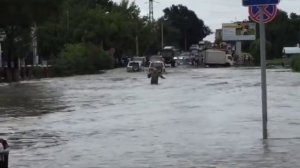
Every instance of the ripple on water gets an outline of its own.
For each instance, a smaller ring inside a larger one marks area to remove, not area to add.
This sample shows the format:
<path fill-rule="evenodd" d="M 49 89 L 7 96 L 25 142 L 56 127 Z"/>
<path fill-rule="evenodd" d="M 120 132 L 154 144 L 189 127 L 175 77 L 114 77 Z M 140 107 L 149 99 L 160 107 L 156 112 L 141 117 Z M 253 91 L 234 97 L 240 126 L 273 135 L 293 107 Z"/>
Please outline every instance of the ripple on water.
<path fill-rule="evenodd" d="M 40 148 L 47 148 L 63 144 L 65 141 L 59 132 L 53 132 L 45 130 L 28 130 L 30 131 L 16 132 L 15 132 L 11 134 L 7 134 L 11 149 L 24 149 L 29 148 L 33 149 Z"/>

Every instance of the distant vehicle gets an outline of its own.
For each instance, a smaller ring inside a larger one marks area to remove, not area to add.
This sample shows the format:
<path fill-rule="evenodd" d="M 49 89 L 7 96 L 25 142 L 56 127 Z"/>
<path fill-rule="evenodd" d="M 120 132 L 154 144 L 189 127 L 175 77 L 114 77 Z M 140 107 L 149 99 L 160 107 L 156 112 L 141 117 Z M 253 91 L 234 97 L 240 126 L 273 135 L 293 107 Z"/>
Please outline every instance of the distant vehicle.
<path fill-rule="evenodd" d="M 284 47 L 283 50 L 283 60 L 282 65 L 285 66 L 290 66 L 291 64 L 291 60 L 295 57 L 300 55 L 300 48 L 299 46 L 297 47 Z"/>
<path fill-rule="evenodd" d="M 143 62 L 141 61 L 129 61 L 127 65 L 127 72 L 134 72 L 143 71 L 144 69 L 143 64 L 142 66 Z"/>
<path fill-rule="evenodd" d="M 132 60 L 133 61 L 141 62 L 142 66 L 146 66 L 147 59 L 145 58 L 147 57 L 133 57 Z"/>
<path fill-rule="evenodd" d="M 157 69 L 160 71 L 162 72 L 160 73 L 165 73 L 166 72 L 165 68 L 165 64 L 161 61 L 152 61 L 154 62 L 150 62 L 149 69 L 149 73 L 151 73 L 155 67 Z"/>
<path fill-rule="evenodd" d="M 164 60 L 162 56 L 161 56 L 154 55 L 150 57 L 149 61 L 152 62 L 156 61 L 160 61 L 164 62 Z"/>
<path fill-rule="evenodd" d="M 204 50 L 212 48 L 212 43 L 208 41 L 201 41 L 200 40 L 199 45 L 200 50 Z"/>
<path fill-rule="evenodd" d="M 164 62 L 166 66 L 170 66 L 175 67 L 176 63 L 175 59 L 173 58 L 176 57 L 179 55 L 179 50 L 177 49 L 173 46 L 167 46 L 163 48 L 162 52 L 162 56 L 164 60 Z"/>
<path fill-rule="evenodd" d="M 192 63 L 192 61 L 194 57 L 194 56 L 190 54 L 192 53 L 186 52 L 182 52 L 178 57 L 174 57 L 176 58 L 176 63 L 179 65 L 191 65 Z"/>
<path fill-rule="evenodd" d="M 204 49 L 197 44 L 194 44 L 190 46 L 189 50 L 191 55 L 195 56 L 196 57 L 200 55 L 200 52 Z"/>
<path fill-rule="evenodd" d="M 231 55 L 230 54 L 226 54 L 226 52 L 225 51 L 210 49 L 204 52 L 204 64 L 207 65 L 214 66 L 216 65 L 231 66 L 233 65 L 233 59 Z"/>

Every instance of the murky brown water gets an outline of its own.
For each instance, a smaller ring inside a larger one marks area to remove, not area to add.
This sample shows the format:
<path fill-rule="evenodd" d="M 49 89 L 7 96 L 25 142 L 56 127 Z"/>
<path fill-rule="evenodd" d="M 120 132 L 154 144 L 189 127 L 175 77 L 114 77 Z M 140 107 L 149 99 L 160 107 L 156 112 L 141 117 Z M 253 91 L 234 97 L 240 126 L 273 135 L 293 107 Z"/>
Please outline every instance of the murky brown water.
<path fill-rule="evenodd" d="M 11 146 L 10 163 L 10 168 L 50 168 L 54 167 L 63 168 L 113 168 L 117 167 L 128 168 L 162 168 L 166 167 L 191 168 L 201 167 L 208 168 L 221 168 L 244 167 L 248 168 L 267 167 L 289 168 L 294 167 L 300 167 L 300 119 L 300 74 L 290 72 L 283 70 L 272 70 L 268 71 L 269 95 L 269 117 L 270 141 L 261 141 L 260 76 L 260 69 L 184 69 L 178 68 L 170 70 L 165 80 L 160 80 L 160 85 L 154 87 L 150 85 L 145 73 L 126 73 L 124 69 L 118 69 L 110 71 L 105 74 L 48 79 L 0 86 L 0 136 L 8 139 Z"/>

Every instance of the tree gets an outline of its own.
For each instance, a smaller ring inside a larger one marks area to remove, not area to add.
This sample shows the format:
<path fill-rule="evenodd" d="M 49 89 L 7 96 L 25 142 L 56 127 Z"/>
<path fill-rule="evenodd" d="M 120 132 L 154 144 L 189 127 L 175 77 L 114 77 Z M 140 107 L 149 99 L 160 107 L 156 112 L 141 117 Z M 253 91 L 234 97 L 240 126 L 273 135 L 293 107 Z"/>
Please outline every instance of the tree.
<path fill-rule="evenodd" d="M 195 44 L 196 44 L 208 35 L 212 33 L 208 26 L 206 26 L 202 20 L 198 18 L 194 11 L 189 10 L 186 6 L 180 5 L 174 6 L 176 5 L 173 5 L 169 8 L 164 9 L 164 19 L 165 17 L 173 28 L 173 31 L 176 32 L 175 28 L 176 29 L 178 29 L 180 33 L 180 39 L 179 46 L 183 49 L 187 49 L 190 45 Z"/>
<path fill-rule="evenodd" d="M 298 14 L 292 13 L 288 16 L 287 12 L 280 10 L 279 11 L 277 17 L 271 23 L 267 24 L 266 25 L 266 40 L 269 42 L 268 45 L 270 49 L 267 53 L 267 58 L 269 59 L 282 58 L 282 51 L 283 47 L 288 46 L 294 46 L 298 43 L 300 42 L 300 18 Z M 251 43 L 251 47 L 249 42 L 244 42 L 243 47 L 246 51 L 247 47 L 250 51 L 249 52 L 257 52 L 260 50 L 255 49 L 257 45 L 255 45 L 259 43 L 255 42 Z M 259 34 L 257 34 L 257 38 L 259 38 Z M 257 23 L 257 30 L 259 28 Z M 256 55 L 258 54 L 253 54 Z"/>
<path fill-rule="evenodd" d="M 256 40 L 251 42 L 249 49 L 250 54 L 252 55 L 254 59 L 254 63 L 257 65 L 261 64 L 260 63 L 260 40 L 258 39 Z M 272 47 L 271 43 L 267 41 L 266 44 L 266 50 L 267 58 L 265 59 L 272 59 L 271 54 L 272 48 L 270 47 Z"/>
<path fill-rule="evenodd" d="M 92 43 L 100 48 L 101 47 L 105 50 L 112 48 L 116 48 L 116 59 L 121 59 L 121 55 L 134 55 L 136 51 L 136 36 L 139 39 L 140 53 L 146 53 L 151 50 L 153 44 L 156 44 L 156 31 L 152 29 L 152 25 L 147 24 L 145 17 L 140 17 L 140 12 L 138 7 L 133 3 L 129 3 L 128 1 L 124 0 L 119 4 L 112 3 L 112 1 L 105 0 L 101 1 L 69 0 L 63 4 L 64 11 L 61 16 L 59 22 L 49 22 L 39 26 L 38 36 L 39 38 L 39 51 L 45 56 L 49 58 L 51 54 L 52 56 L 57 57 L 65 44 L 88 43 Z"/>
<path fill-rule="evenodd" d="M 10 82 L 11 77 L 9 77 L 13 74 L 12 80 L 18 80 L 18 58 L 27 56 L 23 53 L 28 53 L 30 47 L 31 39 L 31 27 L 35 25 L 43 22 L 48 19 L 52 19 L 58 16 L 60 8 L 60 4 L 63 0 L 29 0 L 25 1 L 21 0 L 2 0 L 0 3 L 0 29 L 6 34 L 6 38 L 4 42 L 4 53 L 6 56 L 6 60 L 8 63 L 8 71 L 7 78 Z"/>

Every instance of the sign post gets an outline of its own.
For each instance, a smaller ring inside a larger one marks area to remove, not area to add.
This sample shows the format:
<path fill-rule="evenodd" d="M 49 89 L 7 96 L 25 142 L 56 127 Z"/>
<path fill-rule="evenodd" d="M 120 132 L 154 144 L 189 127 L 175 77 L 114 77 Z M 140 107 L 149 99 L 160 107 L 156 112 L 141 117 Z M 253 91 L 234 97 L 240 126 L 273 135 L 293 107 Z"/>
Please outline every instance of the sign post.
<path fill-rule="evenodd" d="M 255 21 L 259 23 L 260 35 L 260 54 L 261 60 L 260 58 L 261 66 L 261 85 L 262 93 L 261 91 L 262 99 L 262 115 L 263 139 L 267 139 L 268 137 L 268 133 L 267 124 L 268 120 L 267 105 L 267 90 L 266 69 L 266 42 L 265 27 L 265 23 L 267 23 L 271 21 L 276 17 L 277 13 L 277 9 L 276 4 L 278 4 L 280 0 L 243 0 L 243 5 L 245 6 L 249 6 L 249 10 L 250 18 Z"/>
<path fill-rule="evenodd" d="M 265 5 L 261 6 L 250 6 L 249 9 L 249 15 L 252 20 L 258 23 L 260 23 L 260 9 L 262 8 L 263 13 L 262 18 L 263 16 L 263 23 L 268 23 L 272 21 L 277 15 L 278 10 L 276 5 Z"/>
<path fill-rule="evenodd" d="M 262 111 L 263 129 L 263 139 L 267 139 L 268 138 L 267 127 L 267 91 L 266 72 L 266 51 L 265 28 L 265 24 L 263 21 L 263 14 L 264 16 L 263 10 L 263 6 L 259 6 L 259 16 L 260 38 L 260 43 L 261 67 L 261 79 L 262 97 Z"/>

